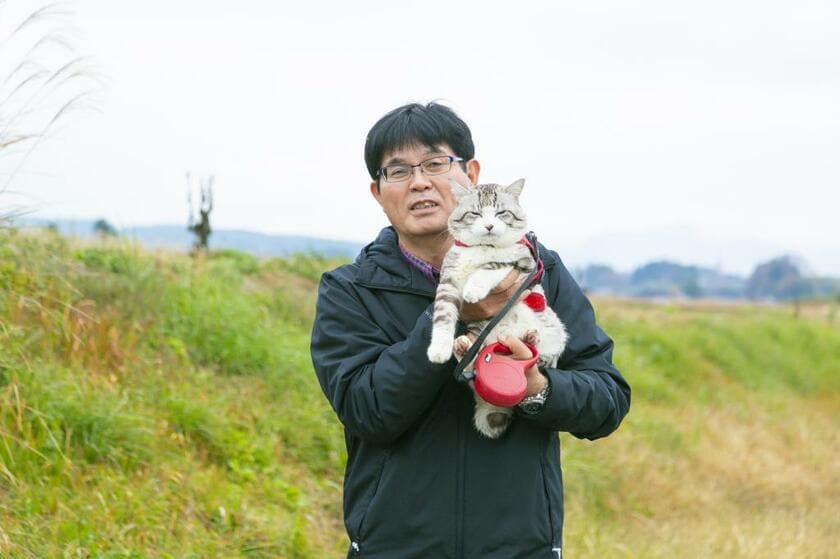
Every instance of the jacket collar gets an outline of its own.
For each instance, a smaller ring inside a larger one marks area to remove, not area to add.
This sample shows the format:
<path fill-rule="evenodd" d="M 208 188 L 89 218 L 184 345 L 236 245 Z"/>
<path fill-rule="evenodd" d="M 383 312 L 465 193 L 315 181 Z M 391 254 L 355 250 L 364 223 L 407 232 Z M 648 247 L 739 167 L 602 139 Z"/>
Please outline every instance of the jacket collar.
<path fill-rule="evenodd" d="M 398 236 L 393 227 L 389 226 L 381 230 L 375 241 L 364 247 L 355 262 L 357 266 L 356 282 L 367 287 L 387 290 L 412 292 L 433 297 L 436 290 L 436 285 L 407 262 L 400 253 L 398 245 Z M 540 252 L 545 271 L 552 269 L 558 260 L 555 254 L 549 251 L 539 242 Z"/>
<path fill-rule="evenodd" d="M 426 277 L 407 262 L 400 252 L 398 244 L 398 236 L 395 230 L 390 226 L 381 230 L 375 241 L 364 247 L 356 260 L 358 267 L 356 278 L 357 282 L 368 287 L 390 290 L 415 292 L 419 294 L 434 296 L 436 286 Z"/>

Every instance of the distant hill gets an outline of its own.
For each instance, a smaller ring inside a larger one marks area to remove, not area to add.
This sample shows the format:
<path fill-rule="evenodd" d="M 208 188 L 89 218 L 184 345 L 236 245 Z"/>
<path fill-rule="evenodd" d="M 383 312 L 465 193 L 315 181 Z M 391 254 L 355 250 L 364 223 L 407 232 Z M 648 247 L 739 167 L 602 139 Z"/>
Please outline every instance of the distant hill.
<path fill-rule="evenodd" d="M 746 288 L 746 293 L 750 298 L 759 299 L 765 298 L 787 300 L 804 298 L 821 297 L 836 295 L 840 296 L 840 279 L 835 278 L 807 277 L 801 272 L 800 265 L 796 260 L 789 256 L 782 256 L 758 265 L 749 279 Z"/>
<path fill-rule="evenodd" d="M 635 270 L 631 275 L 629 281 L 629 292 L 637 296 L 655 296 L 667 294 L 690 297 L 737 298 L 743 297 L 746 280 L 736 276 L 725 274 L 715 270 L 691 265 L 683 265 L 667 261 L 660 261 L 647 264 Z"/>
<path fill-rule="evenodd" d="M 686 265 L 664 260 L 648 263 L 635 269 L 632 273 L 623 274 L 604 264 L 590 265 L 573 271 L 580 285 L 590 293 L 655 298 L 700 298 L 789 300 L 805 298 L 837 296 L 840 292 L 840 278 L 805 277 L 800 270 L 801 263 L 788 256 L 782 256 L 756 266 L 749 278 L 723 273 L 717 270 L 691 265 Z"/>
<path fill-rule="evenodd" d="M 597 294 L 650 298 L 702 298 L 725 299 L 783 300 L 820 297 L 832 297 L 840 295 L 840 278 L 810 277 L 803 272 L 807 267 L 806 263 L 790 256 L 780 256 L 757 265 L 749 277 L 742 277 L 706 267 L 678 263 L 666 260 L 651 261 L 638 267 L 630 273 L 622 273 L 606 264 L 592 264 L 572 270 L 580 285 L 590 293 Z M 243 230 L 215 229 L 210 238 L 210 248 L 226 248 L 266 257 L 283 257 L 298 253 L 314 253 L 329 257 L 354 258 L 364 245 L 360 243 L 302 236 L 267 234 Z M 176 225 L 153 225 L 114 230 L 120 236 L 135 239 L 149 248 L 166 247 L 188 251 L 194 239 L 185 227 Z M 26 220 L 24 224 L 37 227 L 54 227 L 63 234 L 79 237 L 93 236 L 95 230 L 107 230 L 111 226 L 101 220 L 41 220 Z"/>
<path fill-rule="evenodd" d="M 340 257 L 355 258 L 364 244 L 359 243 L 303 236 L 272 234 L 267 234 L 244 230 L 224 229 L 216 229 L 211 233 L 210 242 L 211 248 L 222 248 L 233 249 L 257 255 L 270 257 L 287 256 L 297 253 L 315 253 L 329 257 Z M 167 247 L 186 251 L 192 246 L 193 236 L 185 227 L 176 225 L 149 225 L 115 230 L 120 236 L 135 239 L 147 247 Z M 54 226 L 62 234 L 80 237 L 86 237 L 94 235 L 95 220 L 55 220 L 40 219 L 24 221 L 24 224 L 39 227 Z"/>
<path fill-rule="evenodd" d="M 591 265 L 574 271 L 576 278 L 582 287 L 592 293 L 618 295 L 636 297 L 680 297 L 695 298 L 699 297 L 732 299 L 745 298 L 747 279 L 723 273 L 713 269 L 661 260 L 644 264 L 628 274 L 621 273 L 604 264 Z"/>

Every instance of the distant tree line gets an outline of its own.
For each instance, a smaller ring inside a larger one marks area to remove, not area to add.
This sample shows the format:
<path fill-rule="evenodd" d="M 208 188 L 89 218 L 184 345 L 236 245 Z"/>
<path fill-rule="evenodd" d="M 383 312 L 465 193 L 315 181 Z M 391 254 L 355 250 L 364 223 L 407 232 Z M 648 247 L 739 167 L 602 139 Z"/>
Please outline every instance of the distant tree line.
<path fill-rule="evenodd" d="M 840 280 L 833 278 L 805 277 L 790 256 L 782 256 L 757 266 L 747 282 L 746 289 L 747 296 L 752 299 L 765 299 L 792 300 L 830 296 L 840 293 Z"/>
<path fill-rule="evenodd" d="M 638 268 L 630 274 L 622 274 L 603 264 L 592 265 L 576 270 L 575 275 L 580 285 L 589 292 L 596 293 L 638 297 L 654 297 L 719 298 L 787 301 L 813 298 L 840 297 L 840 278 L 806 277 L 791 256 L 781 256 L 757 265 L 748 278 L 722 273 L 713 269 L 696 266 L 689 266 L 667 261 L 651 262 Z"/>

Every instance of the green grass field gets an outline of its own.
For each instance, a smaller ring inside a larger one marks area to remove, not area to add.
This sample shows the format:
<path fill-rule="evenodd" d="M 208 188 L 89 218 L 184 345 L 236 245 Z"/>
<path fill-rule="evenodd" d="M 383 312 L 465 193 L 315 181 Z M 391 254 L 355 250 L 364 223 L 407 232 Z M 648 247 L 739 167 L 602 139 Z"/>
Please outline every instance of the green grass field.
<path fill-rule="evenodd" d="M 341 484 L 345 455 L 341 428 L 318 387 L 307 353 L 318 274 L 337 263 L 314 257 L 262 260 L 228 250 L 195 259 L 173 253 L 148 252 L 119 241 L 82 243 L 51 235 L 1 230 L 0 235 L 0 557 L 197 557 L 260 557 L 315 558 L 343 556 L 347 543 L 341 519 Z M 791 308 L 738 305 L 659 304 L 596 299 L 599 320 L 616 341 L 616 361 L 634 388 L 632 411 L 617 433 L 592 443 L 562 435 L 567 507 L 564 557 L 833 557 L 840 527 L 840 321 L 833 304 L 812 305 L 795 316 Z"/>

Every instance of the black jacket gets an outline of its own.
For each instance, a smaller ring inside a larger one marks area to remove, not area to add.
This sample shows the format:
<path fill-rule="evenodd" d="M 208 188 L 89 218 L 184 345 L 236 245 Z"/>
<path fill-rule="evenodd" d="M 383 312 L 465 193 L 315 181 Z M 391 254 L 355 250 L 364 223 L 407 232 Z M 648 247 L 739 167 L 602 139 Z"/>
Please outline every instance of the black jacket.
<path fill-rule="evenodd" d="M 322 275 L 310 349 L 315 369 L 324 393 L 344 425 L 348 457 L 344 486 L 344 520 L 351 542 L 349 556 L 381 559 L 558 558 L 561 545 L 563 502 L 558 431 L 570 431 L 575 437 L 595 439 L 615 431 L 630 407 L 630 388 L 611 362 L 613 342 L 595 323 L 592 307 L 555 253 L 540 247 L 546 270 L 542 282 L 548 301 L 569 330 L 569 342 L 557 368 L 547 370 L 552 392 L 543 410 L 534 416 L 518 415 L 503 436 L 495 440 L 483 438 L 472 425 L 474 402 L 469 386 L 453 380 L 454 361 L 440 365 L 430 363 L 426 355 L 432 325 L 431 310 L 435 286 L 401 257 L 393 228 L 384 228 L 375 242 L 364 248 L 355 262 Z"/>

